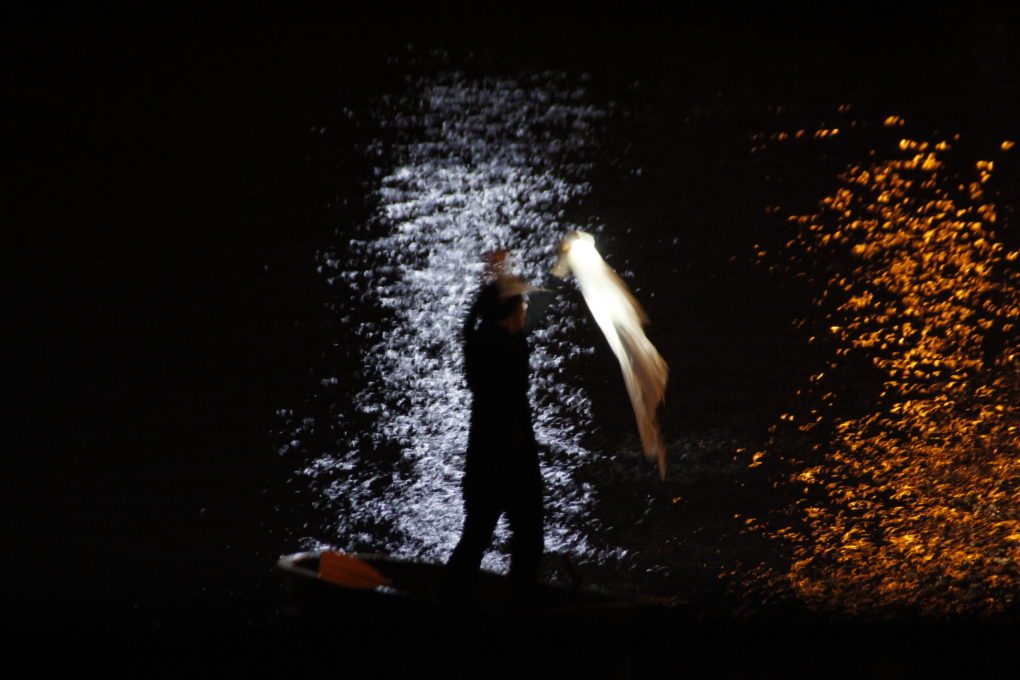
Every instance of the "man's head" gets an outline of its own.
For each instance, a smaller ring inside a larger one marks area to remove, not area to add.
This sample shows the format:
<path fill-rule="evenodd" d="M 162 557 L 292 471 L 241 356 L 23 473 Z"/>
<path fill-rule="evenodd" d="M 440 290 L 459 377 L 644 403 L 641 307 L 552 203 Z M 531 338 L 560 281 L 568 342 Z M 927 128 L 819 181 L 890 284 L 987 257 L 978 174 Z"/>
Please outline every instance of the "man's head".
<path fill-rule="evenodd" d="M 486 285 L 479 296 L 480 310 L 480 315 L 484 323 L 503 326 L 512 332 L 516 332 L 522 328 L 527 305 L 522 294 L 507 290 L 498 280 Z"/>
<path fill-rule="evenodd" d="M 501 306 L 501 314 L 504 314 L 495 322 L 513 334 L 523 331 L 526 319 L 527 303 L 522 295 L 516 295 L 505 301 Z"/>

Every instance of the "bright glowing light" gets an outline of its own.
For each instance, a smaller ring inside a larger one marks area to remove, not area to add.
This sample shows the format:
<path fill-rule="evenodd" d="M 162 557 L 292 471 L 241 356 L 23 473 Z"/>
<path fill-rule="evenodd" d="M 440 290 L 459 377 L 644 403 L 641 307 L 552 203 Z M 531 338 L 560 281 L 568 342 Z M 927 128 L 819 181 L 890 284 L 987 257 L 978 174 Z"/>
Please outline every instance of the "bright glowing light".
<path fill-rule="evenodd" d="M 583 232 L 573 232 L 561 243 L 559 260 L 553 270 L 556 276 L 565 276 L 568 270 L 573 273 L 581 289 L 585 301 L 620 364 L 626 387 L 633 407 L 646 458 L 657 460 L 660 476 L 664 479 L 666 468 L 665 452 L 656 416 L 657 407 L 663 401 L 668 374 L 668 366 L 644 333 L 643 326 L 648 320 L 643 310 L 620 277 L 604 261 L 596 249 L 593 236 Z"/>

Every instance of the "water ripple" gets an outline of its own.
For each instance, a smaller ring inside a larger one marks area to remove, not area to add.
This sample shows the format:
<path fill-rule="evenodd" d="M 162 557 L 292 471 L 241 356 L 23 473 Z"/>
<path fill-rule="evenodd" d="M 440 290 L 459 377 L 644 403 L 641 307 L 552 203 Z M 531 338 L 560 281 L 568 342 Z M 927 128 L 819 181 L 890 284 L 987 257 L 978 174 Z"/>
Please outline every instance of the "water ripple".
<path fill-rule="evenodd" d="M 346 320 L 351 336 L 347 344 L 360 351 L 361 376 L 336 379 L 352 383 L 350 405 L 338 404 L 329 426 L 338 433 L 339 450 L 313 452 L 299 471 L 314 491 L 316 507 L 337 518 L 323 536 L 305 538 L 307 543 L 444 560 L 458 539 L 463 519 L 460 491 L 470 400 L 463 376 L 459 329 L 482 272 L 482 254 L 498 248 L 512 249 L 519 271 L 532 281 L 544 281 L 560 237 L 574 226 L 563 221 L 564 209 L 590 190 L 585 181 L 597 124 L 606 113 L 585 101 L 585 91 L 562 73 L 544 73 L 520 79 L 470 78 L 455 72 L 414 81 L 403 95 L 382 98 L 376 116 L 393 141 L 377 140 L 366 148 L 383 163 L 372 191 L 377 206 L 369 223 L 358 231 L 366 235 L 319 254 L 320 271 L 332 283 L 353 293 L 333 306 L 338 319 Z M 590 486 L 575 483 L 573 474 L 587 452 L 581 438 L 590 424 L 590 399 L 563 369 L 564 359 L 593 351 L 571 336 L 578 305 L 556 298 L 542 326 L 532 336 L 532 395 L 536 435 L 547 454 L 542 465 L 547 487 L 547 550 L 578 556 L 596 554 L 582 529 L 582 517 L 592 501 Z M 489 568 L 506 567 L 505 550 L 487 559 Z M 497 531 L 497 545 L 506 541 L 506 530 Z"/>

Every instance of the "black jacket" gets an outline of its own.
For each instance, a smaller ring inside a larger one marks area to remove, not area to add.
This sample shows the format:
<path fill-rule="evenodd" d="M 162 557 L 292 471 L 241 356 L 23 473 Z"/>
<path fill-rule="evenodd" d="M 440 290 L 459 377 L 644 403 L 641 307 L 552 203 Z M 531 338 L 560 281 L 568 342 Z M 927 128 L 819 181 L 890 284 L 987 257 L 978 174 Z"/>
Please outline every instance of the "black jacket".
<path fill-rule="evenodd" d="M 529 346 L 523 333 L 512 334 L 500 326 L 483 325 L 465 343 L 465 358 L 467 382 L 473 396 L 471 428 L 472 439 L 487 444 L 505 443 L 516 444 L 533 443 L 529 397 Z"/>

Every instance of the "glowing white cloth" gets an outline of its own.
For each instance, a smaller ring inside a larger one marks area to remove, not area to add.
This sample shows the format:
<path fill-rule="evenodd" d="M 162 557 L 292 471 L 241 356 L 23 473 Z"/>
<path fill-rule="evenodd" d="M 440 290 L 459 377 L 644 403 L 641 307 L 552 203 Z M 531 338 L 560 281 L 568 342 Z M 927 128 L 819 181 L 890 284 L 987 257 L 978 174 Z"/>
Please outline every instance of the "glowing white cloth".
<path fill-rule="evenodd" d="M 571 232 L 560 245 L 560 257 L 551 273 L 562 278 L 571 271 L 576 278 L 586 303 L 619 362 L 634 411 L 645 454 L 648 459 L 657 459 L 660 477 L 664 478 L 666 468 L 665 453 L 656 416 L 657 408 L 664 398 L 669 367 L 643 332 L 643 326 L 648 322 L 648 318 L 621 278 L 604 261 L 595 247 L 593 236 L 583 232 Z"/>

